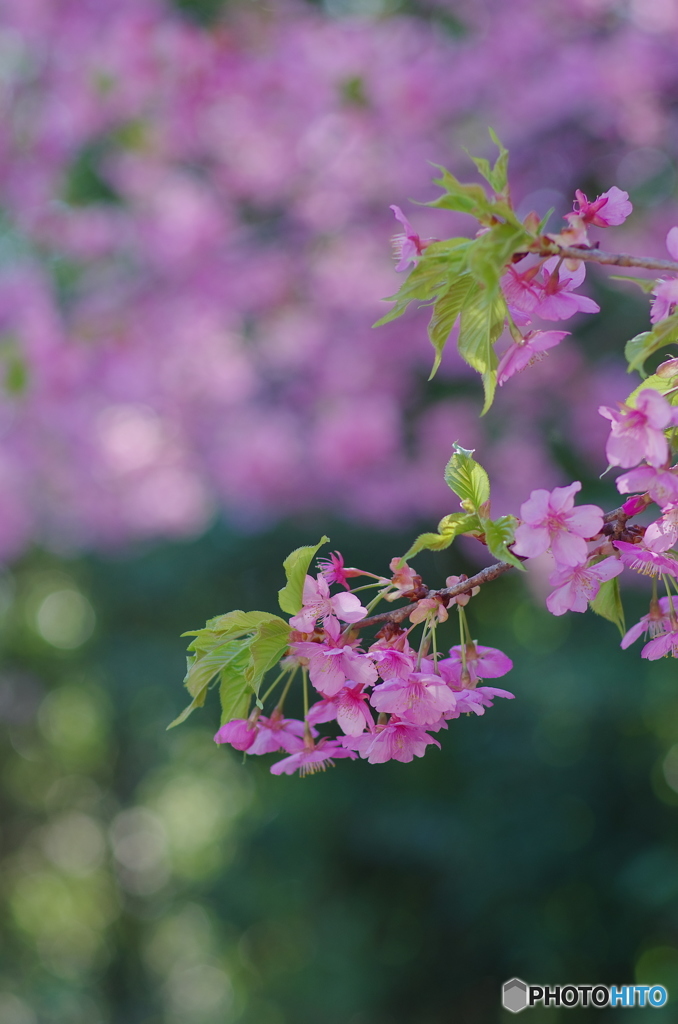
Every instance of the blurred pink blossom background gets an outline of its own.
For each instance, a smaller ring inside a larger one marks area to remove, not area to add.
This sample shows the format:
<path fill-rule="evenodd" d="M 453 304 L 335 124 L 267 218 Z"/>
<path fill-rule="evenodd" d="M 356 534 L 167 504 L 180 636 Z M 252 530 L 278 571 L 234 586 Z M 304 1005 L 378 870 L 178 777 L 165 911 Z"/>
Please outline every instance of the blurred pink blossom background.
<path fill-rule="evenodd" d="M 488 154 L 487 125 L 493 126 L 512 151 L 512 178 L 519 211 L 570 210 L 574 188 L 621 187 L 629 190 L 637 212 L 605 245 L 663 255 L 665 230 L 677 220 L 673 163 L 678 142 L 678 4 L 671 0 L 482 0 L 435 3 L 423 11 L 366 17 L 358 5 L 229 5 L 216 25 L 201 26 L 168 3 L 142 0 L 0 0 L 0 377 L 0 556 L 11 557 L 34 539 L 59 548 L 111 544 L 147 537 L 196 535 L 220 514 L 239 529 L 256 529 L 305 510 L 330 512 L 360 522 L 400 525 L 450 512 L 450 494 L 440 477 L 454 441 L 478 447 L 492 475 L 499 511 L 515 511 L 532 489 L 566 482 L 551 454 L 544 424 L 560 404 L 570 445 L 595 475 L 603 469 L 607 424 L 595 411 L 632 389 L 620 363 L 591 364 L 571 339 L 502 389 L 495 410 L 482 422 L 472 372 L 450 353 L 434 391 L 425 387 L 432 357 L 422 312 L 372 330 L 401 279 L 395 274 L 388 241 L 398 228 L 388 207 L 397 203 L 426 238 L 472 230 L 471 221 L 409 204 L 434 198 L 432 162 L 470 173 L 462 147 Z"/>

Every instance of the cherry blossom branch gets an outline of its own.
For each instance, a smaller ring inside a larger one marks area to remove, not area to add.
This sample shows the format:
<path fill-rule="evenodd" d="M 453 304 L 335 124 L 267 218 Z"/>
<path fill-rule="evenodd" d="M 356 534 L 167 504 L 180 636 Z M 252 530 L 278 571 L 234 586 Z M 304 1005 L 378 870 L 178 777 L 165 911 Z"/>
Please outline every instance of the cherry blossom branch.
<path fill-rule="evenodd" d="M 451 587 L 429 592 L 428 588 L 421 588 L 422 596 L 408 605 L 363 619 L 350 625 L 352 630 L 390 622 L 396 624 L 406 618 L 417 608 L 419 601 L 427 597 L 440 597 L 450 599 L 496 578 L 515 566 L 505 562 L 498 562 L 482 570 L 475 575 Z"/>
<path fill-rule="evenodd" d="M 610 253 L 599 249 L 574 246 L 563 246 L 548 239 L 542 239 L 539 243 L 539 247 L 533 251 L 542 256 L 550 256 L 557 255 L 569 259 L 574 259 L 608 265 L 627 267 L 633 267 L 666 272 L 678 273 L 678 262 L 667 260 L 621 253 Z"/>
<path fill-rule="evenodd" d="M 386 623 L 399 624 L 415 610 L 422 599 L 439 597 L 445 599 L 445 605 L 451 599 L 493 580 L 515 567 L 508 562 L 498 562 L 483 569 L 473 576 L 450 587 L 432 591 L 424 587 L 420 588 L 420 596 L 414 601 L 407 605 L 363 619 L 351 625 L 351 631 Z M 603 521 L 606 527 L 602 532 L 609 537 L 619 538 L 625 530 L 626 523 L 632 517 L 620 507 L 604 514 Z"/>

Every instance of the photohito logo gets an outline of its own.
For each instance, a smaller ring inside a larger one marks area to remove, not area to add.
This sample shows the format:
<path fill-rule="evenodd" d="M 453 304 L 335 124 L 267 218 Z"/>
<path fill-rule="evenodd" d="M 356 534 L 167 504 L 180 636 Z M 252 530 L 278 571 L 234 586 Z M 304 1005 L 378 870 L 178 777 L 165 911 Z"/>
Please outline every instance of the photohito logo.
<path fill-rule="evenodd" d="M 514 1013 L 518 1013 L 526 1008 L 538 1005 L 570 1008 L 589 1005 L 601 1008 L 607 1006 L 628 1008 L 635 1007 L 649 1007 L 658 1008 L 666 1004 L 668 997 L 666 987 L 659 985 L 652 986 L 646 985 L 606 986 L 600 985 L 569 985 L 552 987 L 529 985 L 520 979 L 514 978 L 503 984 L 502 1001 L 504 1008 Z"/>

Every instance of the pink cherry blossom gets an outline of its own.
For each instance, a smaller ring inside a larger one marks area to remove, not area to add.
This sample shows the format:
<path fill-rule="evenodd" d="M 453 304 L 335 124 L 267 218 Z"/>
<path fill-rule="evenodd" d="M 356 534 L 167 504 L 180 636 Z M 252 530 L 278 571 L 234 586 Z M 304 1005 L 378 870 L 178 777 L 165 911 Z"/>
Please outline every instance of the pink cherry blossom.
<path fill-rule="evenodd" d="M 350 593 L 343 593 L 330 597 L 329 584 L 322 574 L 316 579 L 306 575 L 303 591 L 303 606 L 300 612 L 290 618 L 290 624 L 299 631 L 308 633 L 313 631 L 317 620 L 321 618 L 326 619 L 331 616 L 335 616 L 345 622 L 356 622 L 363 618 L 367 615 L 367 610 L 362 606 L 358 597 Z"/>
<path fill-rule="evenodd" d="M 541 298 L 541 282 L 539 278 L 541 263 L 535 261 L 534 257 L 528 256 L 514 264 L 509 265 L 501 280 L 501 287 L 512 314 L 519 313 L 528 317 L 523 321 L 528 323 Z"/>
<path fill-rule="evenodd" d="M 435 594 L 419 600 L 416 606 L 409 616 L 410 621 L 416 625 L 428 619 L 432 621 L 443 622 L 448 619 L 448 613 L 445 600 L 442 596 Z"/>
<path fill-rule="evenodd" d="M 591 202 L 589 202 L 586 195 L 580 190 L 575 191 L 576 199 L 575 216 L 581 218 L 583 222 L 599 227 L 616 226 L 621 225 L 631 213 L 633 209 L 627 192 L 620 189 L 616 186 L 612 186 L 611 188 Z M 568 214 L 568 219 L 574 215 Z"/>
<path fill-rule="evenodd" d="M 676 421 L 676 411 L 660 393 L 651 388 L 645 388 L 638 395 L 635 407 L 620 403 L 619 411 L 605 406 L 599 407 L 599 413 L 612 422 L 611 432 L 606 445 L 606 455 L 610 466 L 633 467 L 644 459 L 654 467 L 661 467 L 667 462 L 669 451 L 664 431 Z"/>
<path fill-rule="evenodd" d="M 439 675 L 414 672 L 405 679 L 397 677 L 376 686 L 371 697 L 371 703 L 377 711 L 396 714 L 399 718 L 422 726 L 434 723 L 446 712 L 455 708 L 456 698 L 450 689 Z"/>
<path fill-rule="evenodd" d="M 678 299 L 678 278 L 659 279 L 651 292 L 655 297 L 651 304 L 651 308 L 650 319 L 652 323 L 656 323 L 670 316 L 674 313 Z"/>
<path fill-rule="evenodd" d="M 621 494 L 647 491 L 652 500 L 662 508 L 671 503 L 678 502 L 678 477 L 674 470 L 657 469 L 651 466 L 640 466 L 617 478 L 616 485 Z"/>
<path fill-rule="evenodd" d="M 621 507 L 622 511 L 626 516 L 631 517 L 636 516 L 646 508 L 650 502 L 649 496 L 643 495 L 638 495 L 626 500 Z"/>
<path fill-rule="evenodd" d="M 665 507 L 661 518 L 647 527 L 643 538 L 646 547 L 655 552 L 664 552 L 672 548 L 678 540 L 678 504 L 672 504 Z"/>
<path fill-rule="evenodd" d="M 462 649 L 460 645 L 453 646 L 449 652 L 449 658 L 439 661 L 438 668 L 442 677 L 449 686 L 456 690 L 475 687 L 478 679 L 495 678 L 503 676 L 513 668 L 513 662 L 508 656 L 497 649 L 472 643 L 465 645 L 464 652 L 467 674 L 465 679 L 463 668 Z"/>
<path fill-rule="evenodd" d="M 401 565 L 402 559 L 396 556 L 389 562 L 389 567 L 393 575 L 390 582 L 396 588 L 385 596 L 388 601 L 394 601 L 410 591 L 415 590 L 421 583 L 421 578 L 417 572 L 407 564 Z"/>
<path fill-rule="evenodd" d="M 480 591 L 480 587 L 474 587 L 469 591 L 465 592 L 449 599 L 448 606 L 455 604 L 462 607 L 466 606 L 472 597 L 477 595 Z M 469 578 L 463 574 L 459 576 L 452 575 L 447 577 L 445 583 L 447 588 L 452 588 L 457 584 Z"/>
<path fill-rule="evenodd" d="M 650 634 L 651 639 L 671 630 L 671 617 L 669 613 L 669 597 L 665 596 L 656 601 L 651 603 L 649 612 L 627 631 L 622 640 L 620 645 L 623 649 L 627 648 L 641 636 Z M 674 612 L 678 611 L 678 599 L 674 596 L 671 601 Z"/>
<path fill-rule="evenodd" d="M 338 583 L 343 586 L 346 590 L 350 590 L 350 586 L 347 581 L 343 556 L 338 552 L 329 553 L 328 559 L 318 560 L 318 566 L 320 570 L 320 574 L 330 586 L 333 583 Z"/>
<path fill-rule="evenodd" d="M 674 577 L 678 576 L 678 561 L 666 554 L 650 550 L 643 544 L 632 544 L 615 540 L 614 545 L 619 551 L 622 562 L 630 568 L 640 573 L 653 576 L 667 574 Z"/>
<path fill-rule="evenodd" d="M 369 731 L 374 731 L 374 721 L 365 703 L 369 697 L 360 683 L 352 687 L 346 685 L 334 696 L 315 703 L 310 709 L 307 718 L 308 722 L 315 725 L 336 719 L 338 724 L 346 735 L 359 735 L 363 733 L 366 727 Z"/>
<path fill-rule="evenodd" d="M 571 269 L 556 256 L 545 261 L 541 269 L 541 289 L 538 301 L 532 312 L 545 320 L 566 320 L 578 312 L 596 313 L 600 310 L 598 304 L 588 297 L 574 293 L 574 289 L 580 286 L 584 281 L 586 270 L 583 262 L 579 262 L 575 269 Z"/>
<path fill-rule="evenodd" d="M 270 770 L 273 775 L 286 774 L 290 775 L 298 770 L 301 777 L 311 774 L 321 771 L 325 771 L 327 767 L 334 767 L 334 759 L 348 757 L 355 760 L 356 754 L 344 746 L 337 740 L 323 738 L 316 744 L 305 743 L 302 750 L 294 752 L 291 756 L 274 763 Z"/>
<path fill-rule="evenodd" d="M 448 714 L 446 718 L 457 717 L 463 713 L 471 712 L 480 716 L 485 713 L 485 708 L 493 706 L 493 700 L 497 697 L 515 699 L 515 695 L 503 689 L 483 686 L 472 689 L 465 689 L 459 693 L 457 699 L 456 714 L 452 715 Z"/>
<path fill-rule="evenodd" d="M 584 505 L 574 508 L 574 496 L 581 488 L 581 483 L 577 481 L 566 487 L 557 487 L 552 492 L 542 489 L 532 491 L 529 499 L 521 505 L 520 513 L 522 522 L 516 529 L 516 540 L 513 546 L 515 554 L 529 558 L 536 557 L 551 548 L 557 563 L 564 566 L 575 566 L 583 563 L 587 556 L 586 538 L 591 538 L 598 534 L 603 526 L 603 512 L 596 505 Z"/>
<path fill-rule="evenodd" d="M 656 323 L 673 314 L 678 300 L 678 278 L 658 279 L 653 290 L 655 297 L 651 307 L 651 322 Z M 667 234 L 666 245 L 672 259 L 678 260 L 678 227 L 672 227 Z"/>
<path fill-rule="evenodd" d="M 420 757 L 424 756 L 428 744 L 441 745 L 432 736 L 421 727 L 411 722 L 400 720 L 394 715 L 385 726 L 378 726 L 374 734 L 366 733 L 357 737 L 344 737 L 341 742 L 347 747 L 358 751 L 361 757 L 367 759 L 370 764 L 383 763 L 392 759 L 407 763 L 412 761 L 415 756 Z"/>
<path fill-rule="evenodd" d="M 248 719 L 234 719 L 229 722 L 222 725 L 215 735 L 213 740 L 218 744 L 230 743 L 236 749 L 242 751 L 248 750 L 253 744 L 257 734 L 257 729 L 256 724 Z"/>
<path fill-rule="evenodd" d="M 497 383 L 501 386 L 515 374 L 541 360 L 547 350 L 556 346 L 570 332 L 558 331 L 533 331 L 524 336 L 522 343 L 514 341 L 501 358 L 497 370 Z"/>
<path fill-rule="evenodd" d="M 296 752 L 302 748 L 305 729 L 304 723 L 298 720 L 284 718 L 281 712 L 277 709 L 272 712 L 270 718 L 261 715 L 257 723 L 257 734 L 255 740 L 248 749 L 248 753 L 260 755 L 275 752 L 282 749 L 290 753 Z"/>
<path fill-rule="evenodd" d="M 409 221 L 398 206 L 392 204 L 390 208 L 405 230 L 393 236 L 392 243 L 394 258 L 398 260 L 395 270 L 399 272 L 407 270 L 410 265 L 415 265 L 424 250 L 434 239 L 423 240 L 414 230 Z"/>
<path fill-rule="evenodd" d="M 658 636 L 648 642 L 643 648 L 640 656 L 651 661 L 657 660 L 668 655 L 674 657 L 678 657 L 678 629 L 675 629 Z"/>
<path fill-rule="evenodd" d="M 557 588 L 546 598 L 547 609 L 554 615 L 559 616 L 570 610 L 578 612 L 586 612 L 589 602 L 597 596 L 602 582 L 612 579 L 623 571 L 625 565 L 618 559 L 612 556 L 588 568 L 584 565 L 569 567 L 550 576 L 548 581 Z"/>
<path fill-rule="evenodd" d="M 361 685 L 370 685 L 377 680 L 377 670 L 369 656 L 358 650 L 350 643 L 342 642 L 340 633 L 335 620 L 330 619 L 326 623 L 324 640 L 320 642 L 304 641 L 293 643 L 290 647 L 290 654 L 303 664 L 308 665 L 310 679 L 315 688 L 326 697 L 332 697 L 338 693 L 348 680 Z"/>
<path fill-rule="evenodd" d="M 416 655 L 403 635 L 394 642 L 392 641 L 379 640 L 369 648 L 369 655 L 376 663 L 379 674 L 383 680 L 387 681 L 395 677 L 401 677 L 406 678 L 415 668 Z"/>

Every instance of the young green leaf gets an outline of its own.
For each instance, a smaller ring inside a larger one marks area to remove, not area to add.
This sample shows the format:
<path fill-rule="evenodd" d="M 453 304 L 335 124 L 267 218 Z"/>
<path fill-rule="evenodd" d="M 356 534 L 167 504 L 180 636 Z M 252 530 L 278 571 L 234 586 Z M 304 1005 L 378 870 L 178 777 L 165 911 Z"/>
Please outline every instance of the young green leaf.
<path fill-rule="evenodd" d="M 206 689 L 219 672 L 228 665 L 233 658 L 243 657 L 243 648 L 248 649 L 250 640 L 229 640 L 209 651 L 200 651 L 188 658 L 188 666 L 184 684 L 193 698 L 203 690 Z"/>
<path fill-rule="evenodd" d="M 443 167 L 439 167 L 442 173 L 441 179 L 434 179 L 434 184 L 438 185 L 443 191 L 443 195 L 426 205 L 437 208 L 449 209 L 469 214 L 484 223 L 492 219 L 492 204 L 483 187 L 477 184 L 463 184 L 452 174 Z"/>
<path fill-rule="evenodd" d="M 488 181 L 496 193 L 508 194 L 508 168 L 509 152 L 504 146 L 493 129 L 489 127 L 489 134 L 492 140 L 499 150 L 499 154 L 495 163 Z"/>
<path fill-rule="evenodd" d="M 494 351 L 494 345 L 502 332 L 507 311 L 505 302 L 499 294 L 493 300 L 486 290 L 470 291 L 461 313 L 458 349 L 461 357 L 482 375 L 485 392 L 485 405 L 483 410 L 484 414 L 492 403 L 496 381 L 496 371 L 498 360 Z"/>
<path fill-rule="evenodd" d="M 219 693 L 221 708 L 221 725 L 235 718 L 247 718 L 252 697 L 252 689 L 245 677 L 245 670 L 247 665 L 249 652 L 244 649 L 243 656 L 235 658 L 221 671 Z"/>
<path fill-rule="evenodd" d="M 641 278 L 625 275 L 609 275 L 609 280 L 614 280 L 622 282 L 628 282 L 633 284 L 640 288 L 643 292 L 647 294 L 651 293 L 656 284 L 656 278 Z"/>
<path fill-rule="evenodd" d="M 278 593 L 278 599 L 281 609 L 291 615 L 297 614 L 302 609 L 302 599 L 304 582 L 310 565 L 320 547 L 329 542 L 329 538 L 324 535 L 316 545 L 300 547 L 292 552 L 285 560 L 283 564 L 286 573 L 287 583 Z"/>
<path fill-rule="evenodd" d="M 251 689 L 258 695 L 259 686 L 266 672 L 276 664 L 283 656 L 288 648 L 291 629 L 289 625 L 280 618 L 270 622 L 262 623 L 253 636 L 249 646 L 250 656 L 249 664 L 245 667 L 244 676 Z"/>
<path fill-rule="evenodd" d="M 618 627 L 622 636 L 626 631 L 623 607 L 620 592 L 619 581 L 616 577 L 607 581 L 602 582 L 598 594 L 590 604 L 591 609 L 597 614 L 610 621 Z"/>
<path fill-rule="evenodd" d="M 468 259 L 468 267 L 475 279 L 487 289 L 490 295 L 495 295 L 498 290 L 502 271 L 513 255 L 530 242 L 530 237 L 522 224 L 500 223 L 477 237 L 469 250 Z"/>
<path fill-rule="evenodd" d="M 461 500 L 461 504 L 465 511 L 485 516 L 489 510 L 490 486 L 488 474 L 483 467 L 472 458 L 474 450 L 466 450 L 455 443 L 454 452 L 445 469 L 445 481 L 451 489 Z"/>
<path fill-rule="evenodd" d="M 519 559 L 508 550 L 508 545 L 512 544 L 515 539 L 515 530 L 517 523 L 516 517 L 508 514 L 495 520 L 487 519 L 482 520 L 482 524 L 488 549 L 497 558 L 525 572 L 525 566 Z"/>
<path fill-rule="evenodd" d="M 188 668 L 184 683 L 193 698 L 191 703 L 167 728 L 172 728 L 184 722 L 194 709 L 204 705 L 209 685 L 216 676 L 234 664 L 240 672 L 249 658 L 249 640 L 230 640 L 207 652 L 200 651 L 187 659 Z"/>
<path fill-rule="evenodd" d="M 446 516 L 438 523 L 438 533 L 429 532 L 419 535 L 401 560 L 404 563 L 424 549 L 439 551 L 446 549 L 456 537 L 462 534 L 481 532 L 480 521 L 476 515 L 465 513 L 455 513 Z"/>
<path fill-rule="evenodd" d="M 473 281 L 470 275 L 466 273 L 456 278 L 448 290 L 435 302 L 431 319 L 428 328 L 429 337 L 436 353 L 432 370 L 428 380 L 433 378 L 438 370 L 446 343 L 467 297 L 469 290 L 473 285 Z"/>
<path fill-rule="evenodd" d="M 667 318 L 656 323 L 651 331 L 639 334 L 626 343 L 625 350 L 625 356 L 629 364 L 627 369 L 628 373 L 637 370 L 645 377 L 644 364 L 647 358 L 665 345 L 678 343 L 678 311 Z"/>
<path fill-rule="evenodd" d="M 419 262 L 408 275 L 397 293 L 386 300 L 395 302 L 395 306 L 372 326 L 376 327 L 381 326 L 401 316 L 412 301 L 424 301 L 434 300 L 447 289 L 454 278 L 463 268 L 466 248 L 456 247 L 445 255 L 436 255 L 430 251 L 433 245 L 426 249 Z M 462 239 L 464 243 L 469 239 Z"/>
<path fill-rule="evenodd" d="M 668 377 L 664 377 L 654 374 L 643 380 L 639 386 L 632 391 L 625 401 L 625 404 L 635 408 L 640 393 L 648 388 L 656 391 L 665 396 L 670 404 L 674 405 L 678 405 L 678 375 Z"/>
<path fill-rule="evenodd" d="M 195 638 L 189 646 L 187 650 L 209 650 L 227 639 L 241 636 L 254 632 L 261 623 L 273 620 L 283 621 L 277 616 L 268 613 L 256 611 L 246 612 L 239 610 L 235 610 L 225 614 L 211 618 L 202 629 L 183 633 L 182 636 L 194 636 Z"/>

